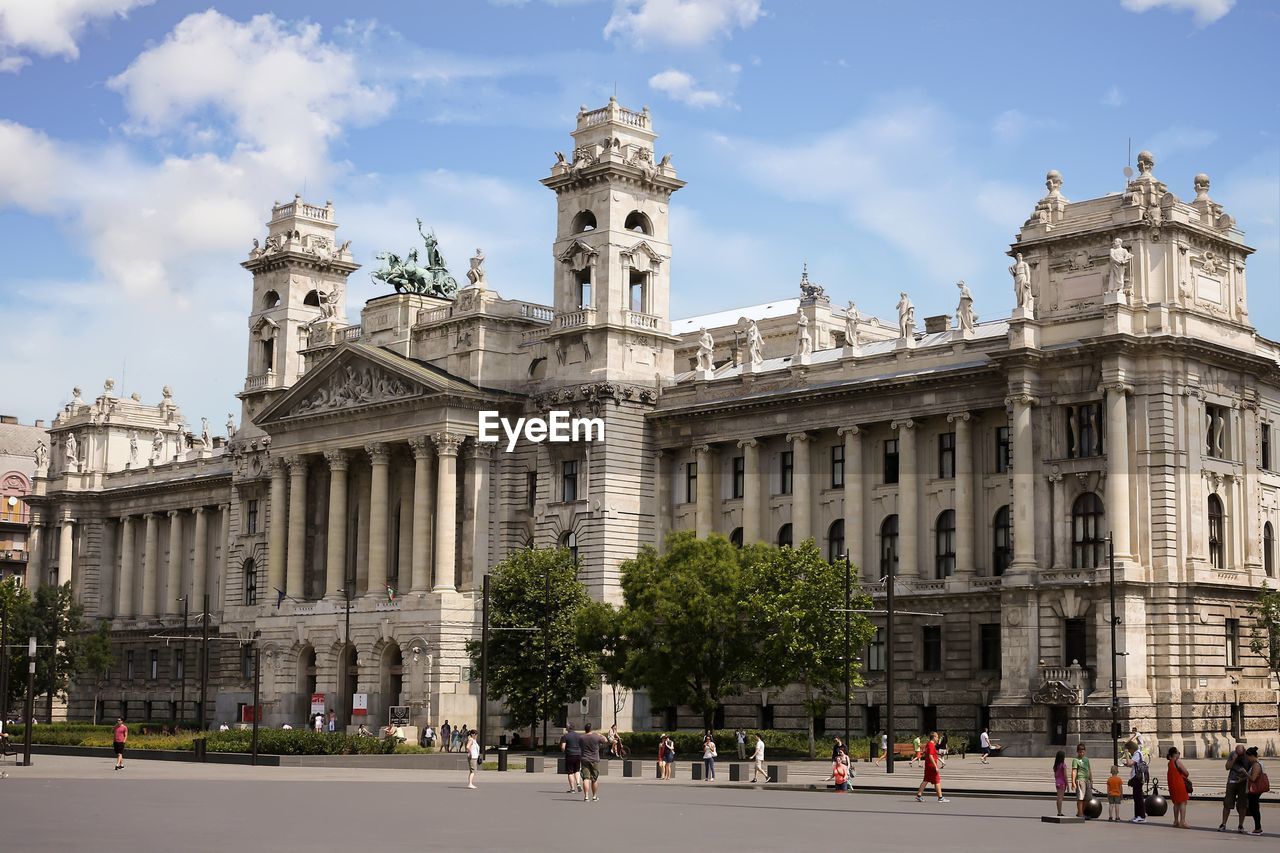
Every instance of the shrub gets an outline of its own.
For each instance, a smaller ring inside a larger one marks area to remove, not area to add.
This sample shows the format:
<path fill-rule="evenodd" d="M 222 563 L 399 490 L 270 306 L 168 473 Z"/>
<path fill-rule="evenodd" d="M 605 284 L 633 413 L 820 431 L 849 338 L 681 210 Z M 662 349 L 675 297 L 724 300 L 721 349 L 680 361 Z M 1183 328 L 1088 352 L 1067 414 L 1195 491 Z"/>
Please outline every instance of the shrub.
<path fill-rule="evenodd" d="M 394 740 L 334 733 L 317 733 L 307 730 L 285 730 L 260 728 L 258 752 L 262 754 L 279 755 L 339 755 L 362 754 L 388 754 L 393 752 L 396 744 Z M 207 737 L 207 751 L 220 753 L 246 753 L 251 751 L 252 734 L 251 730 L 233 730 L 225 732 L 212 732 Z"/>
<path fill-rule="evenodd" d="M 754 735 L 761 732 L 766 745 L 766 758 L 808 758 L 808 733 L 792 731 L 748 729 L 747 750 L 749 756 L 754 749 Z M 622 732 L 620 736 L 634 758 L 648 758 L 656 760 L 658 739 L 662 732 L 647 731 L 643 732 Z M 668 732 L 673 739 L 677 760 L 694 760 L 702 758 L 703 731 Z M 722 760 L 736 759 L 736 739 L 734 730 L 716 730 L 715 738 L 718 754 Z M 850 757 L 855 759 L 868 757 L 868 739 L 856 738 L 849 742 Z M 829 756 L 831 739 L 817 740 L 816 754 L 819 759 Z"/>

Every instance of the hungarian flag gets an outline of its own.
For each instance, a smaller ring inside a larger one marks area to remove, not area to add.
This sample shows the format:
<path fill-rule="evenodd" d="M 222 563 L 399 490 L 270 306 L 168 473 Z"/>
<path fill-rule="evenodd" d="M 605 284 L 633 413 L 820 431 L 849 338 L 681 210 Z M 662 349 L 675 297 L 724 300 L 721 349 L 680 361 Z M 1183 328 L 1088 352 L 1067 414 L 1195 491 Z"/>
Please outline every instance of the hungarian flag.
<path fill-rule="evenodd" d="M 386 592 L 389 603 L 394 603 L 396 599 L 396 591 L 394 587 L 389 584 L 386 587 Z"/>

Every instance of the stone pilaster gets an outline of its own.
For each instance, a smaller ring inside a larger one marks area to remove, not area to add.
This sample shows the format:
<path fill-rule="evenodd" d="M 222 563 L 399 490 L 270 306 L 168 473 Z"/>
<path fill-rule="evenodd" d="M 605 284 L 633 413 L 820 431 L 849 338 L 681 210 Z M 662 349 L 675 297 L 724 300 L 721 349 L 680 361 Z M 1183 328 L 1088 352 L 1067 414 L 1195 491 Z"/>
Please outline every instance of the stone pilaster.
<path fill-rule="evenodd" d="M 1035 483 L 1035 463 L 1032 428 L 1032 407 L 1035 400 L 1028 394 L 1018 394 L 1007 397 L 1006 404 L 1012 407 L 1013 475 L 1013 558 L 1010 568 L 1010 573 L 1029 573 L 1036 568 L 1035 542 L 1036 534 L 1034 501 Z"/>
<path fill-rule="evenodd" d="M 714 529 L 714 509 L 713 505 L 714 493 L 713 473 L 714 467 L 714 449 L 709 445 L 704 444 L 693 447 L 695 459 L 697 478 L 695 500 L 695 532 L 700 539 L 710 535 Z"/>
<path fill-rule="evenodd" d="M 918 518 L 918 486 L 915 421 L 910 418 L 891 422 L 891 426 L 898 434 L 899 468 L 898 509 L 899 523 L 898 550 L 899 562 L 897 576 L 906 579 L 919 578 L 918 545 L 920 540 Z"/>
<path fill-rule="evenodd" d="M 792 510 L 791 514 L 792 532 L 792 541 L 797 548 L 804 540 L 815 537 L 812 527 L 812 496 L 810 442 L 810 436 L 805 432 L 790 433 L 786 437 L 792 448 Z"/>
<path fill-rule="evenodd" d="M 464 437 L 457 434 L 443 432 L 432 435 L 438 455 L 437 477 L 436 526 L 436 559 L 435 592 L 456 592 L 455 580 L 456 560 L 456 530 L 457 454 Z"/>
<path fill-rule="evenodd" d="M 755 544 L 761 542 L 761 504 L 766 483 L 762 482 L 759 460 L 760 453 L 758 439 L 752 438 L 738 441 L 738 447 L 743 450 L 744 460 L 744 479 L 742 505 L 743 531 L 743 545 Z"/>
<path fill-rule="evenodd" d="M 488 573 L 489 566 L 490 488 L 490 473 L 492 458 L 492 445 L 476 443 L 472 441 L 470 451 L 471 473 L 467 498 L 471 505 L 468 515 L 472 518 L 467 542 L 471 555 L 471 572 L 470 583 L 472 587 L 479 587 L 483 576 Z"/>
<path fill-rule="evenodd" d="M 364 447 L 370 458 L 371 464 L 367 596 L 386 596 L 388 555 L 388 527 L 389 519 L 388 500 L 390 451 L 386 445 L 381 443 L 370 443 Z"/>
<path fill-rule="evenodd" d="M 955 576 L 964 577 L 973 576 L 975 563 L 974 544 L 975 529 L 974 520 L 974 464 L 971 417 L 968 411 L 948 414 L 948 421 L 952 423 L 955 431 L 955 466 L 956 561 Z"/>
<path fill-rule="evenodd" d="M 272 589 L 285 589 L 286 548 L 288 527 L 287 504 L 288 470 L 285 462 L 280 459 L 272 459 L 270 464 L 271 480 L 268 513 L 268 586 Z"/>
<path fill-rule="evenodd" d="M 325 587 L 324 596 L 336 600 L 343 597 L 347 554 L 347 501 L 349 458 L 345 450 L 329 450 L 324 454 L 330 473 L 328 507 L 328 520 Z"/>
<path fill-rule="evenodd" d="M 115 612 L 117 616 L 128 617 L 135 615 L 136 588 L 135 557 L 136 548 L 135 541 L 135 520 L 133 516 L 125 516 L 120 519 L 121 531 L 120 566 L 117 581 L 116 607 Z"/>
<path fill-rule="evenodd" d="M 157 613 L 157 588 L 159 548 L 158 541 L 158 527 L 159 521 L 156 513 L 146 513 L 145 517 L 145 532 L 143 566 L 142 598 L 140 616 L 145 617 L 154 617 Z"/>
<path fill-rule="evenodd" d="M 203 597 L 209 587 L 208 550 L 208 518 L 209 512 L 205 506 L 194 507 L 194 551 L 190 591 L 190 612 L 202 612 Z"/>
<path fill-rule="evenodd" d="M 839 428 L 837 432 L 844 442 L 843 517 L 844 521 L 845 547 L 849 560 L 865 570 L 863 550 L 864 493 L 861 428 L 854 425 Z"/>
<path fill-rule="evenodd" d="M 74 545 L 74 528 L 75 522 L 69 518 L 64 518 L 60 526 L 57 581 L 57 585 L 61 586 L 71 582 L 73 577 Z"/>
<path fill-rule="evenodd" d="M 1106 400 L 1106 437 L 1107 471 L 1105 512 L 1110 526 L 1117 560 L 1131 559 L 1133 553 L 1130 525 L 1130 488 L 1127 393 L 1131 388 L 1122 382 L 1112 382 L 1105 386 Z"/>
<path fill-rule="evenodd" d="M 431 589 L 431 540 L 434 504 L 431 479 L 434 450 L 428 437 L 419 436 L 409 440 L 414 459 L 414 490 L 411 559 L 411 590 L 415 592 L 425 592 Z"/>
<path fill-rule="evenodd" d="M 305 599 L 303 587 L 305 568 L 306 538 L 306 495 L 308 484 L 308 459 L 304 456 L 293 456 L 288 459 L 289 480 L 286 583 L 283 588 L 287 595 L 297 599 Z"/>
<path fill-rule="evenodd" d="M 182 520 L 183 512 L 179 510 L 171 510 L 167 514 L 169 520 L 167 576 L 163 591 L 160 592 L 161 600 L 157 602 L 157 614 L 172 614 L 180 611 L 177 601 L 181 591 L 183 546 L 182 535 Z"/>
<path fill-rule="evenodd" d="M 42 516 L 33 510 L 27 545 L 29 558 L 26 575 L 26 586 L 31 590 L 35 590 L 43 581 L 42 575 L 44 564 L 44 537 L 46 529 Z"/>

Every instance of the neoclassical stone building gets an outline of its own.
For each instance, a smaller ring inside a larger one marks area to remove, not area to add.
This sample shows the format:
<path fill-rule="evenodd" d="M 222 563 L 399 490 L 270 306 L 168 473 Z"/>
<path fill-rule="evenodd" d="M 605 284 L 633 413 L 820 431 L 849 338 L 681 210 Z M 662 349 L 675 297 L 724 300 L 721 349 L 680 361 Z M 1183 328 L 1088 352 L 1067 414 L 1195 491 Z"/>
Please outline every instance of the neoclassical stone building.
<path fill-rule="evenodd" d="M 347 326 L 344 282 L 358 267 L 338 237 L 333 207 L 295 201 L 273 206 L 266 239 L 243 264 L 253 279 L 242 415 L 221 437 L 187 429 L 167 390 L 160 404 L 78 394 L 53 423 L 49 467 L 37 475 L 30 583 L 70 580 L 91 614 L 111 620 L 119 645 L 117 668 L 74 691 L 70 714 L 88 717 L 95 696 L 103 712 L 165 718 L 196 676 L 171 636 L 187 597 L 216 629 L 209 718 L 230 719 L 252 699 L 250 636 L 261 644 L 264 721 L 300 723 L 318 692 L 345 723 L 359 695 L 377 722 L 391 705 L 410 705 L 415 722 L 475 722 L 479 689 L 463 650 L 478 630 L 478 585 L 489 566 L 523 544 L 571 547 L 591 596 L 617 601 L 619 562 L 676 530 L 786 544 L 812 538 L 833 558 L 848 553 L 873 594 L 894 574 L 903 610 L 937 614 L 898 620 L 896 726 L 971 732 L 988 723 L 1012 749 L 1034 752 L 1075 737 L 1106 740 L 1111 677 L 1106 538 L 1116 554 L 1120 716 L 1195 756 L 1221 749 L 1234 736 L 1276 744 L 1276 687 L 1249 648 L 1248 603 L 1275 568 L 1280 482 L 1272 429 L 1280 416 L 1280 346 L 1250 326 L 1244 281 L 1249 248 L 1200 175 L 1187 202 L 1156 178 L 1149 154 L 1123 194 L 1069 203 L 1057 172 L 1009 250 L 1016 307 L 1009 318 L 977 323 L 965 286 L 955 314 L 917 318 L 905 292 L 894 323 L 835 306 L 805 272 L 798 297 L 673 323 L 669 316 L 670 196 L 683 185 L 667 157 L 656 157 L 651 116 L 610 104 L 578 115 L 572 157 L 560 157 L 543 182 L 557 198 L 551 305 L 505 299 L 485 281 L 482 255 L 472 260 L 471 284 L 451 299 L 406 292 L 371 299 Z M 561 444 L 520 442 L 513 451 L 477 440 L 482 410 L 514 419 L 564 411 L 604 422 L 604 440 Z M 786 693 L 744 695 L 725 707 L 726 724 L 800 726 L 799 702 Z M 857 728 L 874 732 L 884 723 L 884 634 L 862 653 L 866 684 L 855 692 Z M 630 709 L 632 726 L 686 721 L 681 709 L 649 709 L 641 696 Z M 599 699 L 591 697 L 580 713 L 600 719 Z"/>

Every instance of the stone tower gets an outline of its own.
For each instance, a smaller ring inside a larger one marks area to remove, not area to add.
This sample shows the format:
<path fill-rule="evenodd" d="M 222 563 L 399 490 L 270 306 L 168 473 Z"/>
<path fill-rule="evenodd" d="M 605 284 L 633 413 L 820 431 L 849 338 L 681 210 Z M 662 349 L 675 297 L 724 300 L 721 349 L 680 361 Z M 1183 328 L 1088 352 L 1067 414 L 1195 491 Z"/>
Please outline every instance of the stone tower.
<path fill-rule="evenodd" d="M 243 403 L 242 429 L 256 430 L 252 423 L 255 415 L 299 378 L 305 368 L 304 353 L 313 344 L 313 336 L 326 336 L 345 323 L 345 293 L 347 276 L 357 268 L 345 244 L 338 245 L 332 202 L 322 207 L 309 204 L 296 195 L 291 202 L 273 205 L 264 245 L 257 242 L 242 266 L 253 274 L 252 304 L 249 314 L 249 339 L 246 381 L 240 396 Z"/>

